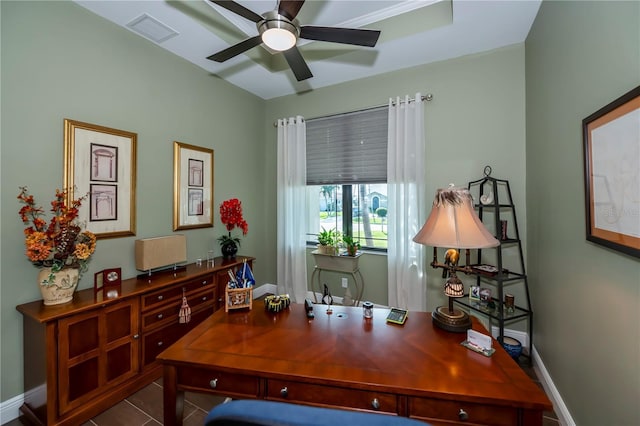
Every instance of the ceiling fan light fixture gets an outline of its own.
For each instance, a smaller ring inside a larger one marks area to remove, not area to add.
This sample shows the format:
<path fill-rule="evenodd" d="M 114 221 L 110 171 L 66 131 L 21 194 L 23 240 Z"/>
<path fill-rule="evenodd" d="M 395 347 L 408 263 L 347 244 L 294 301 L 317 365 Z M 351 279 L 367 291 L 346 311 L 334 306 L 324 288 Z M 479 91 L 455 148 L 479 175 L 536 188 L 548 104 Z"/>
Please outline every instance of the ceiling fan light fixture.
<path fill-rule="evenodd" d="M 276 51 L 286 51 L 296 44 L 299 32 L 299 28 L 296 23 L 289 20 L 275 11 L 269 11 L 264 14 L 264 20 L 258 23 L 257 26 L 263 42 L 269 48 Z"/>
<path fill-rule="evenodd" d="M 296 36 L 288 30 L 281 28 L 271 28 L 266 30 L 262 34 L 262 40 L 266 46 L 276 51 L 284 51 L 289 49 L 296 44 Z"/>

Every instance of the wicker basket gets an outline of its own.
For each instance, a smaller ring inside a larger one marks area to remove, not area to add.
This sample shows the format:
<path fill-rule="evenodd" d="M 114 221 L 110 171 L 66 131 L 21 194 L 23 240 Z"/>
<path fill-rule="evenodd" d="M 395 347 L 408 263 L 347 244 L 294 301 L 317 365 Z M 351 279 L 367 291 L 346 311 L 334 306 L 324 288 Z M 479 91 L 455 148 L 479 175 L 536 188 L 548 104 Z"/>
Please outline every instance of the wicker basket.
<path fill-rule="evenodd" d="M 227 287 L 225 291 L 225 312 L 234 309 L 248 308 L 251 309 L 253 297 L 252 298 L 253 287 L 245 288 L 231 288 Z"/>

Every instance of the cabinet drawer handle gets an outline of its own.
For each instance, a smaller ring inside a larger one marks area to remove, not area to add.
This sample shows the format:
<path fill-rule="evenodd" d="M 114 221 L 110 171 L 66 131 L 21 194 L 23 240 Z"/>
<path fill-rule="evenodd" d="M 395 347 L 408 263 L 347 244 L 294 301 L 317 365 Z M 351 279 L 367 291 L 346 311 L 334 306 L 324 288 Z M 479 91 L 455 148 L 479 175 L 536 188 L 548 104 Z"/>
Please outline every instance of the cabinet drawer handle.
<path fill-rule="evenodd" d="M 468 420 L 469 416 L 467 412 L 463 409 L 460 409 L 458 413 L 458 416 L 461 421 L 465 421 Z"/>
<path fill-rule="evenodd" d="M 163 318 L 163 314 L 158 314 L 157 317 L 158 319 L 162 319 Z"/>
<path fill-rule="evenodd" d="M 159 347 L 163 346 L 163 341 L 159 341 L 157 344 L 158 348 Z"/>
<path fill-rule="evenodd" d="M 133 339 L 139 339 L 139 334 L 134 334 L 133 337 Z"/>
<path fill-rule="evenodd" d="M 288 396 L 288 389 L 287 387 L 283 387 L 280 391 L 280 395 L 285 398 Z"/>
<path fill-rule="evenodd" d="M 157 300 L 161 300 L 159 301 L 163 300 L 163 295 L 159 295 L 157 298 Z"/>
<path fill-rule="evenodd" d="M 217 383 L 218 379 L 217 378 L 215 379 L 210 380 L 209 384 L 212 389 L 216 389 L 217 387 Z"/>
<path fill-rule="evenodd" d="M 205 295 L 203 298 L 202 296 L 202 301 L 206 301 L 207 299 L 207 298 Z"/>
<path fill-rule="evenodd" d="M 378 410 L 380 409 L 380 403 L 378 399 L 376 398 L 374 398 L 371 403 L 373 409 Z"/>
<path fill-rule="evenodd" d="M 207 280 L 203 280 L 202 283 L 203 286 L 207 284 Z"/>

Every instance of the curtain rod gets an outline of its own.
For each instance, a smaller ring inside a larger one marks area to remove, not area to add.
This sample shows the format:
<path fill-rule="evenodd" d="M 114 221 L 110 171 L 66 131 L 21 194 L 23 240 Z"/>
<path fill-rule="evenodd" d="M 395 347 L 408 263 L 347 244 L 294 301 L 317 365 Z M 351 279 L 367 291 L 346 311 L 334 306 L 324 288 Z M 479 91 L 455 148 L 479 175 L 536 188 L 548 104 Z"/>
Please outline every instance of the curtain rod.
<path fill-rule="evenodd" d="M 350 111 L 341 113 L 329 114 L 329 115 L 314 117 L 310 119 L 316 119 L 327 118 L 335 116 L 341 115 L 352 112 L 358 112 L 370 110 L 385 107 L 389 104 L 383 104 L 381 105 L 369 107 L 354 111 Z M 428 102 L 433 100 L 433 94 L 429 93 L 421 96 L 421 101 L 428 101 Z M 415 98 L 411 98 L 407 101 L 410 103 L 415 101 Z M 274 127 L 277 127 L 278 124 L 276 120 L 273 124 Z M 402 98 L 399 103 L 403 103 L 406 101 Z M 392 105 L 396 105 L 394 101 L 392 101 Z"/>

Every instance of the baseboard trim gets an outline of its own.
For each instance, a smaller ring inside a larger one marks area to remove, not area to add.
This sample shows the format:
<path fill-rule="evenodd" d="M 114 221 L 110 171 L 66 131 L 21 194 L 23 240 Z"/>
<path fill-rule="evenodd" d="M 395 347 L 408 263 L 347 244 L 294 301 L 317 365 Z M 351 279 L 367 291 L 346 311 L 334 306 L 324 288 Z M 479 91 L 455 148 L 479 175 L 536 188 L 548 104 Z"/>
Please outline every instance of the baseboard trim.
<path fill-rule="evenodd" d="M 254 288 L 253 293 L 253 297 L 254 299 L 259 298 L 265 295 L 272 294 L 277 294 L 277 286 L 273 284 L 264 284 Z"/>
<path fill-rule="evenodd" d="M 554 410 L 558 418 L 558 421 L 561 426 L 576 426 L 576 424 L 572 418 L 568 409 L 561 397 L 546 368 L 539 354 L 534 346 L 532 350 L 532 360 L 538 377 L 544 389 L 551 401 L 554 407 Z"/>
<path fill-rule="evenodd" d="M 24 401 L 24 394 L 20 394 L 8 400 L 4 401 L 0 403 L 0 424 L 4 425 L 5 424 L 19 417 L 20 413 L 19 409 L 23 405 Z"/>

